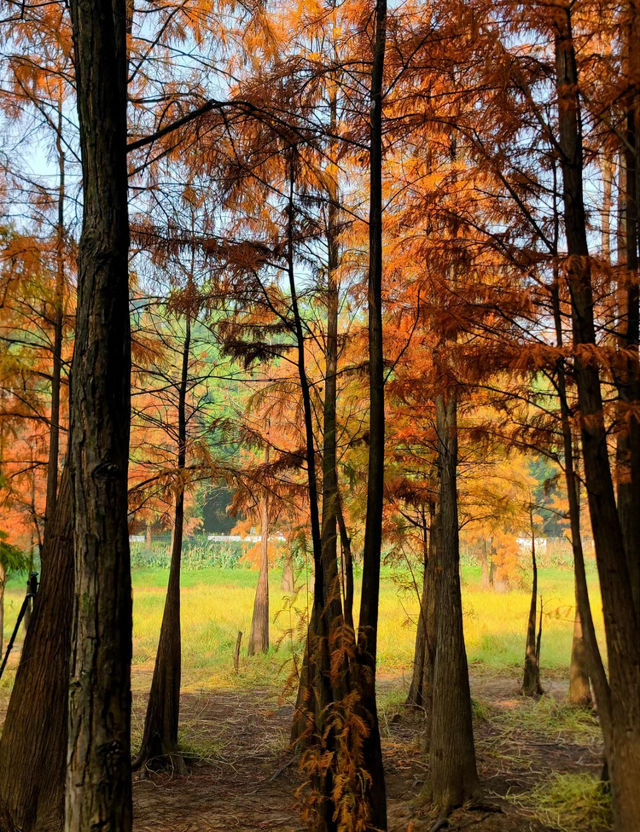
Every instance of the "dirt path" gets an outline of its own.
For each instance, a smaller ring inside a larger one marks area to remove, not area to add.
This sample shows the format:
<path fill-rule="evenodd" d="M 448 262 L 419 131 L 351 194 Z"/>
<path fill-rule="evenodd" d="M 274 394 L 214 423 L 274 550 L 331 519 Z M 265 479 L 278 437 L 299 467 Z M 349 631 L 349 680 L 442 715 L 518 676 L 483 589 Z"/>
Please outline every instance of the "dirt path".
<path fill-rule="evenodd" d="M 301 779 L 286 750 L 292 707 L 280 707 L 272 690 L 223 690 L 184 695 L 182 717 L 186 730 L 182 736 L 197 758 L 187 776 L 155 774 L 134 783 L 135 832 L 207 832 L 211 830 L 272 830 L 295 832 L 302 829 L 294 794 Z M 480 773 L 489 802 L 499 810 L 458 811 L 450 820 L 449 829 L 471 829 L 480 832 L 546 832 L 557 827 L 544 825 L 502 795 L 524 793 L 553 772 L 598 771 L 600 760 L 597 732 L 576 738 L 560 723 L 554 728 L 554 702 L 564 697 L 564 686 L 547 683 L 550 692 L 544 707 L 544 725 L 534 704 L 517 696 L 516 678 L 474 675 L 471 685 L 476 706 L 476 743 Z M 420 749 L 421 717 L 402 708 L 384 706 L 381 715 L 389 807 L 389 832 L 426 832 L 434 819 L 415 802 L 429 772 Z M 388 693 L 394 682 L 383 681 L 381 693 Z M 145 701 L 137 696 L 134 710 L 141 711 Z"/>
<path fill-rule="evenodd" d="M 279 708 L 270 690 L 252 691 L 225 690 L 183 696 L 181 717 L 186 727 L 186 744 L 193 747 L 194 755 L 198 757 L 187 776 L 153 774 L 134 782 L 135 832 L 207 832 L 211 830 L 299 830 L 293 804 L 297 779 L 287 751 L 287 735 L 291 717 L 291 707 Z"/>

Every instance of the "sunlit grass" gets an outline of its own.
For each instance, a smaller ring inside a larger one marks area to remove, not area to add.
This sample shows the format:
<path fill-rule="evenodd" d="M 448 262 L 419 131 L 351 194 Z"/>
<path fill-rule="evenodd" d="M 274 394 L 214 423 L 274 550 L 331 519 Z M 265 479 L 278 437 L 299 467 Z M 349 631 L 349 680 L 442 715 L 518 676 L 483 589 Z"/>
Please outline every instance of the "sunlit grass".
<path fill-rule="evenodd" d="M 554 773 L 529 791 L 509 798 L 526 813 L 562 832 L 604 832 L 611 828 L 611 815 L 610 796 L 607 790 L 595 775 L 584 773 L 562 774 Z"/>
<path fill-rule="evenodd" d="M 286 598 L 280 590 L 280 571 L 272 570 L 270 580 L 271 650 L 268 655 L 247 659 L 246 652 L 257 573 L 251 570 L 213 568 L 183 572 L 182 599 L 184 687 L 193 689 L 215 685 L 232 685 L 285 678 L 287 658 L 301 647 L 296 632 L 309 602 L 304 574 L 298 579 L 301 587 L 292 610 L 287 607 Z M 492 670 L 520 667 L 523 659 L 525 630 L 530 600 L 528 590 L 519 588 L 503 593 L 481 589 L 479 570 L 470 566 L 463 568 L 463 602 L 466 646 L 470 663 Z M 411 669 L 419 601 L 406 573 L 384 568 L 381 588 L 378 650 L 381 675 L 408 676 Z M 558 673 L 569 666 L 574 610 L 573 577 L 570 569 L 550 568 L 540 570 L 539 587 L 544 600 L 542 651 L 542 669 Z M 157 644 L 168 572 L 162 569 L 141 569 L 134 572 L 134 666 L 151 666 Z M 238 676 L 233 673 L 233 656 L 238 630 L 243 632 L 243 656 Z M 601 627 L 600 603 L 593 602 L 597 626 Z"/>
<path fill-rule="evenodd" d="M 210 568 L 182 571 L 183 688 L 190 690 L 212 687 L 273 683 L 280 684 L 291 670 L 291 654 L 300 652 L 300 625 L 310 600 L 307 589 L 311 579 L 304 571 L 298 578 L 300 589 L 291 610 L 280 588 L 280 570 L 272 569 L 270 577 L 271 650 L 268 655 L 249 659 L 246 653 L 257 573 L 247 568 Z M 530 600 L 527 588 L 517 588 L 504 593 L 481 589 L 479 568 L 465 565 L 462 572 L 465 639 L 470 664 L 497 671 L 522 665 L 525 629 Z M 409 677 L 412 662 L 418 609 L 418 596 L 406 571 L 385 566 L 382 574 L 378 647 L 380 676 Z M 569 568 L 540 569 L 539 590 L 544 600 L 542 651 L 542 672 L 563 672 L 569 664 L 574 613 L 573 576 Z M 140 568 L 133 571 L 134 615 L 133 660 L 135 690 L 148 688 L 147 672 L 152 670 L 162 616 L 168 571 L 162 568 Z M 17 576 L 8 583 L 5 600 L 5 646 L 23 598 L 23 579 Z M 233 670 L 233 654 L 238 632 L 243 631 L 242 658 L 238 675 Z M 592 602 L 598 630 L 602 625 L 598 594 L 592 591 Z"/>
<path fill-rule="evenodd" d="M 182 609 L 183 691 L 195 695 L 196 706 L 210 690 L 267 689 L 274 698 L 287 690 L 286 682 L 293 669 L 293 658 L 301 659 L 305 615 L 308 608 L 311 576 L 305 572 L 298 577 L 300 588 L 292 605 L 280 589 L 281 571 L 273 569 L 270 576 L 271 649 L 268 654 L 249 658 L 246 653 L 257 574 L 248 568 L 183 569 L 181 600 Z M 500 682 L 507 700 L 491 698 L 483 692 L 473 701 L 475 725 L 488 724 L 491 729 L 477 739 L 484 757 L 506 773 L 516 764 L 527 768 L 529 743 L 539 741 L 599 749 L 601 740 L 596 718 L 591 712 L 575 709 L 551 696 L 535 701 L 518 697 Z M 526 584 L 502 593 L 481 589 L 479 568 L 465 563 L 462 574 L 465 641 L 473 675 L 516 678 L 523 661 L 525 632 L 530 600 Z M 405 699 L 411 672 L 419 601 L 407 570 L 386 566 L 382 571 L 378 649 L 380 688 L 378 705 L 383 736 L 388 738 Z M 511 797 L 521 812 L 566 832 L 599 832 L 608 826 L 609 800 L 592 774 L 544 774 L 544 780 L 533 788 Z M 145 696 L 149 688 L 163 611 L 168 574 L 167 568 L 145 567 L 133 571 L 134 616 L 132 681 L 135 705 L 132 728 L 134 749 L 139 745 L 142 732 Z M 542 651 L 542 679 L 567 679 L 573 627 L 574 593 L 572 570 L 558 566 L 539 569 L 539 590 L 544 600 Z M 203 735 L 196 713 L 184 712 L 179 735 L 188 755 L 211 761 L 224 753 L 224 740 L 216 734 Z M 24 596 L 24 579 L 15 577 L 7 585 L 5 604 L 5 646 Z M 7 704 L 17 654 L 0 684 L 0 702 Z M 237 674 L 232 660 L 238 632 L 243 632 L 241 660 Z M 599 596 L 592 585 L 592 602 L 597 629 L 602 630 Z"/>

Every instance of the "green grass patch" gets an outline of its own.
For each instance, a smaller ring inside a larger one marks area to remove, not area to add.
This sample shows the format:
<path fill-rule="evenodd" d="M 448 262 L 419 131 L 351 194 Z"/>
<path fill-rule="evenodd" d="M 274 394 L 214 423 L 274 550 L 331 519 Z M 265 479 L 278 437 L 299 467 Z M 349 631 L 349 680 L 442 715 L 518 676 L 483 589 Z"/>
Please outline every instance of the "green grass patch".
<path fill-rule="evenodd" d="M 610 829 L 612 820 L 609 792 L 595 775 L 588 774 L 553 774 L 528 792 L 517 796 L 512 795 L 508 798 L 531 816 L 563 832 L 603 832 Z"/>

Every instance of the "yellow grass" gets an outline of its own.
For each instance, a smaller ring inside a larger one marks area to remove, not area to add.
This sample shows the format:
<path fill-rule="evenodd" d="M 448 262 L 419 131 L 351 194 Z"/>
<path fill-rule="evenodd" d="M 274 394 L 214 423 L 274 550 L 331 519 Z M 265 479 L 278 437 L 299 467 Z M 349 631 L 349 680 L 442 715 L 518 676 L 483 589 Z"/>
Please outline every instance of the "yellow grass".
<path fill-rule="evenodd" d="M 300 589 L 292 607 L 279 588 L 280 572 L 273 570 L 270 583 L 271 637 L 272 648 L 268 656 L 248 659 L 245 649 L 250 628 L 256 573 L 250 570 L 213 568 L 183 573 L 182 598 L 184 687 L 190 689 L 244 683 L 277 681 L 278 677 L 286 678 L 292 653 L 300 650 L 300 625 L 307 608 L 306 577 L 299 576 Z M 469 662 L 496 669 L 521 666 L 524 653 L 524 636 L 530 600 L 529 593 L 523 588 L 501 593 L 481 589 L 478 569 L 467 566 L 463 571 L 463 597 L 465 633 Z M 381 674 L 401 677 L 410 674 L 419 601 L 408 574 L 384 569 L 381 588 L 379 638 L 379 665 Z M 568 667 L 574 615 L 573 578 L 569 570 L 554 568 L 540 571 L 539 583 L 544 605 L 542 649 L 542 668 L 559 672 Z M 152 668 L 161 620 L 167 571 L 159 569 L 141 569 L 134 573 L 134 668 Z M 233 673 L 233 654 L 238 630 L 243 632 L 243 650 L 239 677 Z M 597 626 L 601 628 L 600 604 L 595 597 L 593 603 Z"/>

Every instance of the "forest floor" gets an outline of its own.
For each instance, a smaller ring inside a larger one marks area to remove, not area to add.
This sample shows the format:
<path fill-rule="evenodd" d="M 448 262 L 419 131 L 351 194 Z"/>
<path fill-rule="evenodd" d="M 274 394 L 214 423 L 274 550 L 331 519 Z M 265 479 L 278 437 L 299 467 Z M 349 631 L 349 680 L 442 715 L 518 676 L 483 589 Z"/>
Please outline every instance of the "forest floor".
<path fill-rule="evenodd" d="M 302 779 L 287 747 L 292 711 L 291 698 L 280 696 L 294 656 L 300 657 L 305 592 L 298 599 L 299 610 L 285 602 L 277 570 L 271 574 L 272 648 L 267 656 L 241 657 L 239 673 L 233 673 L 233 654 L 238 631 L 249 632 L 255 591 L 255 571 L 223 568 L 183 570 L 182 580 L 183 626 L 182 702 L 180 740 L 191 759 L 188 775 L 156 774 L 135 781 L 135 832 L 205 832 L 223 830 L 303 830 L 296 793 Z M 525 626 L 531 594 L 519 585 L 503 594 L 481 589 L 479 567 L 463 566 L 463 593 L 466 649 L 470 664 L 477 756 L 485 801 L 501 811 L 459 811 L 450 818 L 450 829 L 484 832 L 605 832 L 608 828 L 607 801 L 599 784 L 601 741 L 597 720 L 591 712 L 573 709 L 566 704 L 568 667 L 573 629 L 574 582 L 571 570 L 550 565 L 539 570 L 539 587 L 545 598 L 542 681 L 547 693 L 538 702 L 519 696 Z M 381 581 L 378 680 L 378 699 L 387 782 L 390 832 L 428 832 L 435 820 L 418 798 L 429 773 L 421 748 L 422 716 L 403 707 L 414 648 L 418 601 L 405 574 L 396 575 L 386 566 Z M 164 605 L 167 569 L 142 568 L 134 570 L 133 751 L 139 746 Z M 24 594 L 24 579 L 17 577 L 8 583 L 5 598 L 5 639 L 9 636 Z M 0 686 L 0 724 L 9 696 L 21 643 L 16 644 Z M 595 583 L 592 587 L 597 628 L 602 629 Z"/>
<path fill-rule="evenodd" d="M 276 687 L 246 687 L 241 684 L 235 688 L 209 689 L 182 695 L 182 743 L 192 758 L 187 776 L 171 773 L 139 775 L 134 785 L 135 832 L 198 832 L 242 830 L 279 830 L 291 832 L 303 829 L 295 792 L 302 781 L 287 745 L 293 706 L 280 700 Z M 608 828 L 607 810 L 598 783 L 601 755 L 597 723 L 592 714 L 566 706 L 566 681 L 545 677 L 546 695 L 536 702 L 519 696 L 517 675 L 489 673 L 481 668 L 472 671 L 476 748 L 484 795 L 480 808 L 456 811 L 449 819 L 449 829 L 483 832 L 547 832 L 560 829 L 570 832 L 602 832 Z M 404 691 L 400 679 L 384 675 L 379 682 L 380 717 L 388 796 L 389 832 L 428 832 L 436 819 L 418 799 L 429 770 L 420 747 L 422 715 L 403 707 Z M 142 720 L 145 696 L 137 694 L 134 700 L 134 720 Z M 139 667 L 135 672 L 139 678 L 150 671 Z M 144 678 L 135 680 L 146 687 Z"/>

